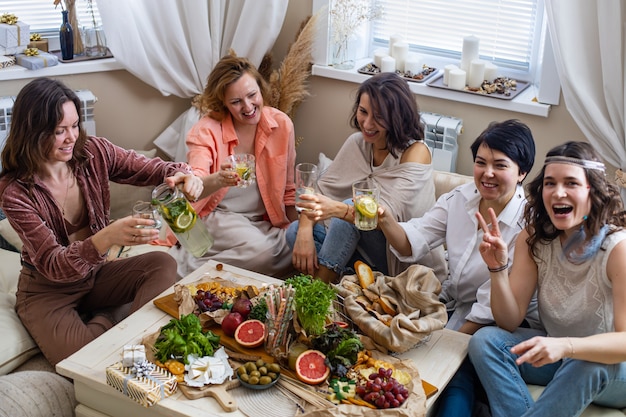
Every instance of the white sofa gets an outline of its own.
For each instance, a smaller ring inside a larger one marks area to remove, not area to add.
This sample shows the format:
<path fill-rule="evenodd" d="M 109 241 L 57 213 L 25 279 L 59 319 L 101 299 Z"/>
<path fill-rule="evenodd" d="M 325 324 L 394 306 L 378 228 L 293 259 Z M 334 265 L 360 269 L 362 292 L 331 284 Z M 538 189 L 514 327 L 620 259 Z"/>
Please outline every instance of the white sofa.
<path fill-rule="evenodd" d="M 17 281 L 21 267 L 19 253 L 0 249 L 0 332 L 2 339 L 0 348 L 0 417 L 28 417 L 73 416 L 75 404 L 73 388 L 71 382 L 55 373 L 53 368 L 41 355 L 38 349 L 21 323 L 14 310 Z M 125 186 L 114 186 L 112 190 L 112 199 L 116 202 L 112 206 L 112 218 L 117 218 L 128 214 L 133 201 L 146 198 L 146 190 L 129 192 Z M 461 184 L 472 180 L 470 176 L 440 172 L 436 172 L 435 179 L 437 196 Z M 625 417 L 626 410 L 613 410 L 590 405 L 582 417 Z M 0 234 L 15 245 L 20 246 L 19 240 L 6 219 L 0 222 Z M 126 253 L 125 256 L 131 256 L 135 253 L 140 253 L 146 250 L 156 250 L 164 248 L 146 246 L 136 247 L 134 253 Z M 530 386 L 531 392 L 537 397 L 541 391 L 542 387 Z"/>

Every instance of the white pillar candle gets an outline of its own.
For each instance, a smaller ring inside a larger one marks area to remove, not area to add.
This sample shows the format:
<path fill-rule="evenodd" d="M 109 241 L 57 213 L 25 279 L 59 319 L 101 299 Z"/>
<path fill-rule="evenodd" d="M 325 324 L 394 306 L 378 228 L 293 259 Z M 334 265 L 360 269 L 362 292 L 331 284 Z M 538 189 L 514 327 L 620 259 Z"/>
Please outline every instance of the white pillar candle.
<path fill-rule="evenodd" d="M 486 81 L 493 82 L 497 77 L 498 67 L 494 64 L 491 62 L 486 62 L 485 64 L 484 77 Z"/>
<path fill-rule="evenodd" d="M 485 78 L 484 74 L 485 70 L 485 61 L 478 59 L 473 59 L 470 64 L 470 69 L 467 83 L 469 87 L 474 88 L 479 88 L 482 84 Z"/>
<path fill-rule="evenodd" d="M 418 74 L 422 72 L 422 58 L 420 55 L 413 53 L 409 53 L 405 62 L 404 68 L 404 72 L 413 75 Z"/>
<path fill-rule="evenodd" d="M 444 67 L 443 83 L 444 85 L 448 85 L 449 72 L 452 70 L 459 69 L 458 66 L 457 66 L 453 64 L 449 64 Z"/>
<path fill-rule="evenodd" d="M 409 47 L 408 43 L 401 41 L 394 43 L 393 47 L 392 56 L 396 61 L 396 70 L 403 72 L 405 71 L 405 65 L 406 59 L 408 55 Z"/>
<path fill-rule="evenodd" d="M 479 58 L 479 38 L 472 36 L 467 36 L 463 38 L 463 43 L 460 68 L 468 73 L 470 64 L 472 60 Z"/>
<path fill-rule="evenodd" d="M 381 72 L 395 72 L 396 66 L 396 59 L 390 56 L 387 56 L 382 58 L 381 63 Z"/>
<path fill-rule="evenodd" d="M 380 69 L 382 65 L 382 58 L 388 56 L 387 51 L 383 49 L 378 49 L 374 51 L 374 65 Z"/>
<path fill-rule="evenodd" d="M 454 69 L 449 72 L 448 79 L 448 87 L 452 89 L 463 90 L 466 84 L 466 71 L 459 69 Z"/>
<path fill-rule="evenodd" d="M 404 38 L 399 34 L 395 34 L 391 36 L 389 42 L 389 49 L 388 54 L 391 56 L 393 56 L 393 45 L 397 42 L 403 42 L 404 40 Z"/>

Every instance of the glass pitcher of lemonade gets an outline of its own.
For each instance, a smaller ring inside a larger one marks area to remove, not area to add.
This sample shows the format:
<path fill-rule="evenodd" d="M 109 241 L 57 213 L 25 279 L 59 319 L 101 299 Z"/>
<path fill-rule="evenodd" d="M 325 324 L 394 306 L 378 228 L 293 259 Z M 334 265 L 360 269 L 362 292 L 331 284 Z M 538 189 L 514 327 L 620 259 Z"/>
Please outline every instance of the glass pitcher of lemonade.
<path fill-rule="evenodd" d="M 156 187 L 152 193 L 152 204 L 157 206 L 162 217 L 176 236 L 181 245 L 196 257 L 200 257 L 204 255 L 213 244 L 214 240 L 204 224 L 182 192 L 177 188 L 170 188 L 167 184 L 163 183 Z"/>

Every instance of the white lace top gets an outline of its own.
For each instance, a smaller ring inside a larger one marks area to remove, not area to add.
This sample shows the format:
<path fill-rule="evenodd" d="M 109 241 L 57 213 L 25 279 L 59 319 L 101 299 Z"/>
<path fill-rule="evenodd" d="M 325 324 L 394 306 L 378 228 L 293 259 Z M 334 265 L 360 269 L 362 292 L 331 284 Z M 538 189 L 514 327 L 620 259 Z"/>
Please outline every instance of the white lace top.
<path fill-rule="evenodd" d="M 538 245 L 538 256 L 534 258 L 538 266 L 538 303 L 539 315 L 548 335 L 556 337 L 569 336 L 585 336 L 614 331 L 612 286 L 607 276 L 606 269 L 608 258 L 615 245 L 626 238 L 626 231 L 619 231 L 607 236 L 596 256 L 592 259 L 579 265 L 571 263 L 563 257 L 561 244 L 558 238 L 546 245 Z"/>

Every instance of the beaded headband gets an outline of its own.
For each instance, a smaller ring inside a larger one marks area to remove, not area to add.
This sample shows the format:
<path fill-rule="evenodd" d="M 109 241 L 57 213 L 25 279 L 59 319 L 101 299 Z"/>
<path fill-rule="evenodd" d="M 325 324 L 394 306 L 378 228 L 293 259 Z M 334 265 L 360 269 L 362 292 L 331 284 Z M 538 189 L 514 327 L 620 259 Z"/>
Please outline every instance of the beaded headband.
<path fill-rule="evenodd" d="M 605 167 L 604 163 L 596 161 L 591 160 L 587 160 L 570 157 L 562 156 L 550 156 L 545 159 L 544 166 L 553 163 L 562 163 L 579 166 L 584 168 L 598 170 L 605 172 Z"/>

